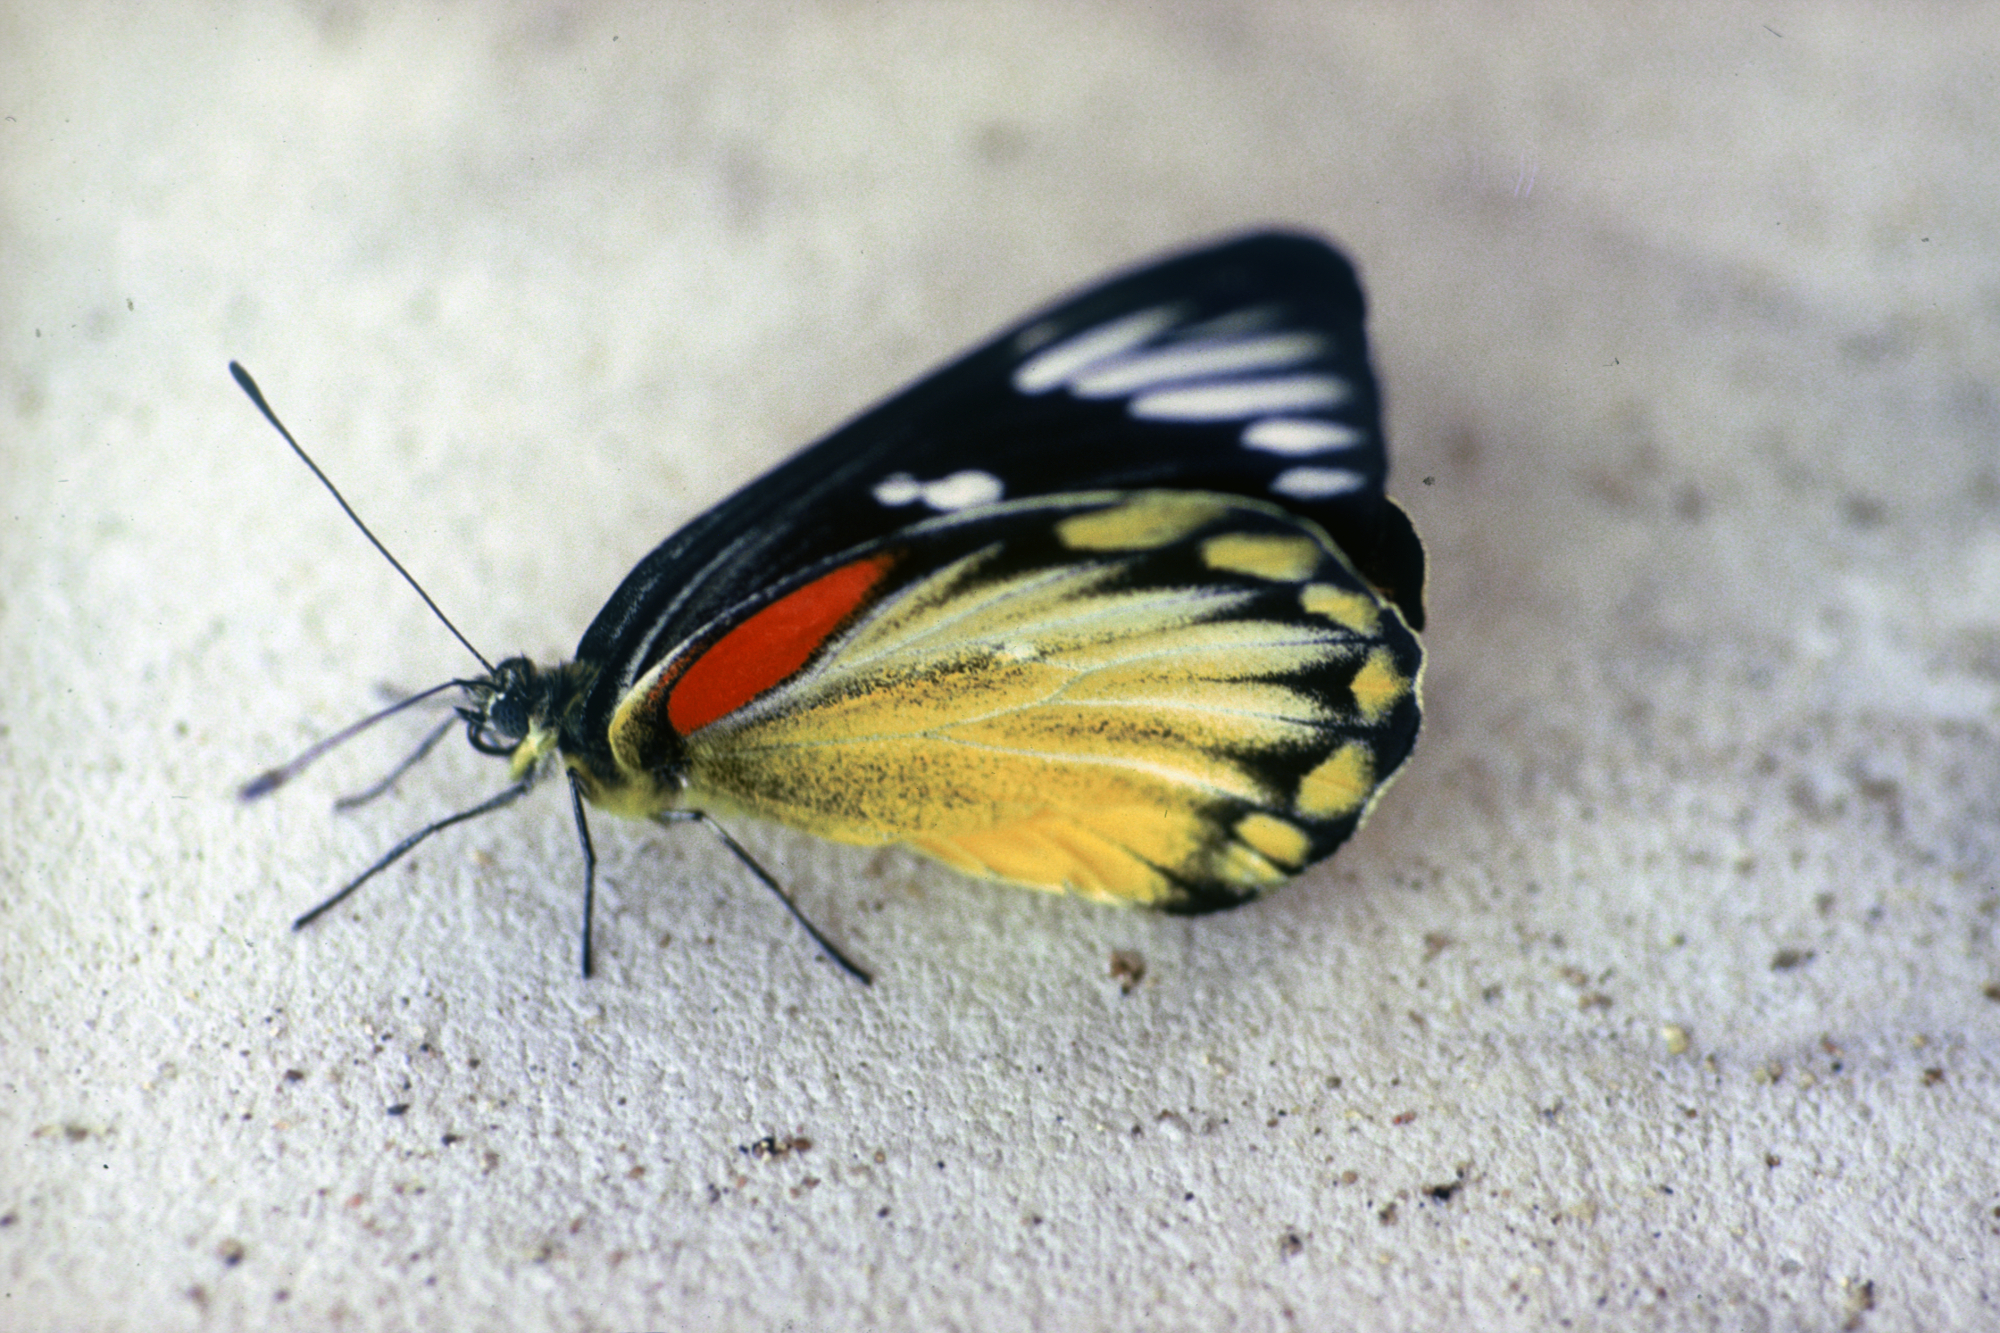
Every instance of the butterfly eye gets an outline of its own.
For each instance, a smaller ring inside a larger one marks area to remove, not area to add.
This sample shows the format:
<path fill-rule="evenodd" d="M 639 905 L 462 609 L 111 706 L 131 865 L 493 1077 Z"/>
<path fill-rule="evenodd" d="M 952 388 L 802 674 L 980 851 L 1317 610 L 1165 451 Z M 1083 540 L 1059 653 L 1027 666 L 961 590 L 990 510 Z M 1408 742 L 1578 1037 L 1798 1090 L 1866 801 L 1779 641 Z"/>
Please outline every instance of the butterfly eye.
<path fill-rule="evenodd" d="M 486 715 L 487 729 L 492 733 L 515 740 L 525 737 L 529 729 L 528 701 L 524 693 L 518 689 L 510 688 L 493 701 Z"/>
<path fill-rule="evenodd" d="M 485 752 L 506 753 L 532 730 L 534 704 L 544 688 L 532 664 L 523 658 L 511 658 L 502 662 L 489 679 L 481 683 L 482 707 L 468 715 L 475 725 L 478 736 L 474 744 Z"/>

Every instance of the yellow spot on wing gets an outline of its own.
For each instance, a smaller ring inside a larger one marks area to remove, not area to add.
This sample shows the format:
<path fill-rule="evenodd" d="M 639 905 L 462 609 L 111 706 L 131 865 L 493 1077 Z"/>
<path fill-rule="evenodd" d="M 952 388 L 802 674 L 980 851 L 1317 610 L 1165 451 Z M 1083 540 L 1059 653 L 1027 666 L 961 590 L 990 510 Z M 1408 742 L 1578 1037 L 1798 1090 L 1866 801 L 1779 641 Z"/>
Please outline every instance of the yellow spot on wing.
<path fill-rule="evenodd" d="M 1396 667 L 1388 649 L 1376 649 L 1354 677 L 1350 685 L 1358 710 L 1365 721 L 1374 723 L 1384 716 L 1392 706 L 1408 692 L 1410 681 Z"/>
<path fill-rule="evenodd" d="M 1202 493 L 1150 491 L 1111 507 L 1063 519 L 1056 525 L 1059 537 L 1069 549 L 1100 551 L 1144 551 L 1168 546 L 1230 511 L 1226 501 L 1216 496 Z"/>
<path fill-rule="evenodd" d="M 1236 838 L 1279 866 L 1295 869 L 1305 864 L 1311 848 L 1309 836 L 1294 824 L 1263 812 L 1253 812 L 1242 818 L 1234 829 Z"/>
<path fill-rule="evenodd" d="M 1281 867 L 1265 855 L 1240 841 L 1229 840 L 1220 847 L 1209 863 L 1210 873 L 1214 878 L 1239 889 L 1262 890 L 1283 882 L 1291 872 L 1290 868 Z"/>
<path fill-rule="evenodd" d="M 1302 588 L 1300 595 L 1301 605 L 1306 612 L 1328 619 L 1363 636 L 1374 637 L 1380 628 L 1379 614 L 1375 601 L 1363 593 L 1323 583 L 1314 583 Z"/>
<path fill-rule="evenodd" d="M 1280 582 L 1298 582 L 1310 577 L 1326 554 L 1320 543 L 1308 536 L 1293 534 L 1225 533 L 1205 540 L 1201 545 L 1201 555 L 1208 567 Z"/>
<path fill-rule="evenodd" d="M 1295 802 L 1296 811 L 1308 818 L 1330 820 L 1350 814 L 1363 806 L 1375 788 L 1372 757 L 1368 748 L 1360 742 L 1351 742 L 1342 746 L 1301 780 Z"/>

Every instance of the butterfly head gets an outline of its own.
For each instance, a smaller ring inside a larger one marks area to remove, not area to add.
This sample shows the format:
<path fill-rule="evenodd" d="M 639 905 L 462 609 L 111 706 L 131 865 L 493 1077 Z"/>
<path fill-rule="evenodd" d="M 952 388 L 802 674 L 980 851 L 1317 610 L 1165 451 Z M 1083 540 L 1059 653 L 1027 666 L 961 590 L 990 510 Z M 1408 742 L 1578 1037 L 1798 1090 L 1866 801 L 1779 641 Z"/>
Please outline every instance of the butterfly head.
<path fill-rule="evenodd" d="M 469 742 L 480 752 L 509 757 L 512 777 L 518 782 L 563 745 L 565 724 L 579 712 L 592 672 L 582 663 L 566 663 L 553 668 L 541 668 L 523 656 L 502 660 L 489 675 L 462 682 L 468 699 L 457 710 L 466 723 Z"/>

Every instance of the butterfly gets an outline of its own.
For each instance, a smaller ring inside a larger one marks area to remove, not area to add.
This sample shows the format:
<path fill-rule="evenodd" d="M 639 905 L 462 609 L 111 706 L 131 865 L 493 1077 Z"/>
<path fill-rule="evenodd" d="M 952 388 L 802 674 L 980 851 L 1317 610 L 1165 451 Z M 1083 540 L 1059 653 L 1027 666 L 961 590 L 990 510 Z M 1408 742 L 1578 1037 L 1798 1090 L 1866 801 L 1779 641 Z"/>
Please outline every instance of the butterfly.
<path fill-rule="evenodd" d="M 485 667 L 375 715 L 245 786 L 245 799 L 267 793 L 336 742 L 415 701 L 455 687 L 462 701 L 414 754 L 360 799 L 379 793 L 457 723 L 477 750 L 508 759 L 511 784 L 494 797 L 421 829 L 296 923 L 303 926 L 434 832 L 511 803 L 552 772 L 565 774 L 585 863 L 584 975 L 588 975 L 595 862 L 585 805 L 627 817 L 706 822 L 781 899 L 831 958 L 865 982 L 868 976 L 813 927 L 716 817 L 765 819 L 850 845 L 902 844 L 969 875 L 1187 914 L 1229 907 L 1260 895 L 1328 855 L 1355 831 L 1410 753 L 1420 726 L 1424 553 L 1409 518 L 1386 494 L 1387 457 L 1357 275 L 1339 251 L 1312 235 L 1263 231 L 1171 257 L 1106 281 L 1022 322 L 865 414 L 694 519 L 646 556 L 612 594 L 567 662 L 545 667 L 515 656 Z M 283 433 L 248 374 L 231 363 L 239 382 Z"/>

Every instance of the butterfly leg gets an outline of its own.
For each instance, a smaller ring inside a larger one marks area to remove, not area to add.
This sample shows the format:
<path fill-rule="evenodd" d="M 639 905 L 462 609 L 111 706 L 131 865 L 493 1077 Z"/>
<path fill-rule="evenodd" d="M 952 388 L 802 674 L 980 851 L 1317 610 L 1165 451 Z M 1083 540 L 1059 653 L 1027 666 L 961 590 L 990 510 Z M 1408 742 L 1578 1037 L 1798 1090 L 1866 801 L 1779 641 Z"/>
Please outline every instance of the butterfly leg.
<path fill-rule="evenodd" d="M 454 714 L 439 722 L 413 751 L 395 765 L 386 775 L 364 790 L 337 799 L 333 804 L 336 811 L 345 811 L 356 808 L 386 793 L 403 774 L 423 760 L 451 729 L 461 720 Z"/>
<path fill-rule="evenodd" d="M 804 929 L 827 957 L 864 986 L 872 984 L 872 975 L 851 960 L 820 931 L 800 910 L 786 891 L 768 871 L 763 868 L 731 834 L 705 812 L 677 809 L 658 812 L 652 817 L 664 825 L 688 822 L 699 822 L 714 833 L 741 863 L 745 866 L 771 890 L 798 924 Z"/>
<path fill-rule="evenodd" d="M 596 858 L 586 819 L 581 786 L 573 773 L 569 778 L 573 811 L 584 861 L 584 894 L 580 951 L 582 977 L 587 980 L 592 976 L 592 935 Z"/>
<path fill-rule="evenodd" d="M 511 803 L 527 793 L 532 787 L 534 778 L 530 775 L 480 804 L 434 822 L 405 838 L 349 883 L 294 920 L 292 929 L 299 930 L 344 900 L 371 878 L 394 863 L 431 835 L 453 825 L 485 814 Z"/>

